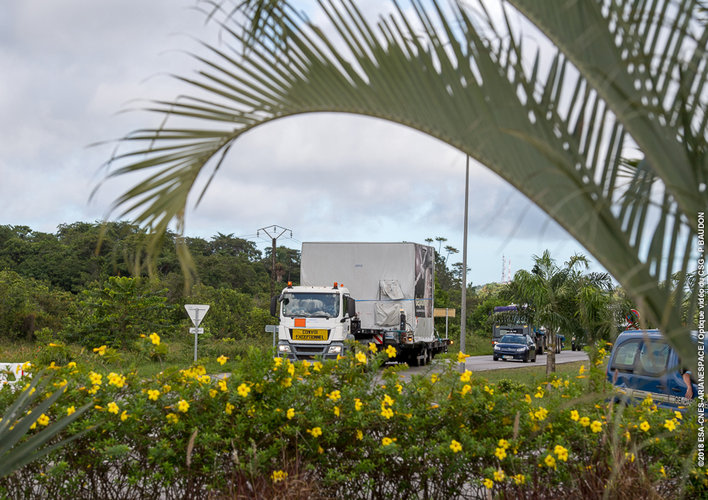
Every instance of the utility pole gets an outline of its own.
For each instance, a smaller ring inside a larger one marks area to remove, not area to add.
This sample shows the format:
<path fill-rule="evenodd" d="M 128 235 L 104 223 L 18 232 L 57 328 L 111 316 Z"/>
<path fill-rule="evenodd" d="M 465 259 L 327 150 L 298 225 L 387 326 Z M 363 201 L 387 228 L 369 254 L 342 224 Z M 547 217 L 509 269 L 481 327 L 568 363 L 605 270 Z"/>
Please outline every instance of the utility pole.
<path fill-rule="evenodd" d="M 276 258 L 276 243 L 277 239 L 287 232 L 289 232 L 292 239 L 292 230 L 276 225 L 272 225 L 257 230 L 257 236 L 260 236 L 260 232 L 263 231 L 272 241 L 272 251 L 271 253 L 272 263 L 271 284 L 270 297 L 274 297 L 275 270 Z"/>
<path fill-rule="evenodd" d="M 460 346 L 460 351 L 464 353 L 465 348 L 466 326 L 466 302 L 467 280 L 466 276 L 467 268 L 467 253 L 468 219 L 469 178 L 469 156 L 466 156 L 466 163 L 465 191 L 464 214 L 463 244 L 462 267 L 462 278 L 461 301 Z M 466 363 L 460 363 L 460 371 L 463 372 L 466 370 Z"/>

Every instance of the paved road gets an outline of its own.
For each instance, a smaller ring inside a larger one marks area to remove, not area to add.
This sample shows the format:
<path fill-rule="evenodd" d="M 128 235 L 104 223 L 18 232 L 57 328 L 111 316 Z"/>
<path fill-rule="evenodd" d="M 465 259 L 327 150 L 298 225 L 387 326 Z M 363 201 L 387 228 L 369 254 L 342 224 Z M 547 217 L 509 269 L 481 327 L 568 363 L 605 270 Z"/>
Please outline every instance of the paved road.
<path fill-rule="evenodd" d="M 536 363 L 524 363 L 521 361 L 493 361 L 492 355 L 472 356 L 466 359 L 466 368 L 472 372 L 476 372 L 500 369 L 511 369 L 534 366 L 546 366 L 547 355 L 538 355 Z M 568 363 L 580 361 L 588 361 L 588 355 L 582 351 L 576 351 L 564 350 L 560 354 L 556 354 L 556 364 Z M 440 371 L 442 369 L 438 361 L 434 360 L 432 364 L 424 367 L 412 367 L 402 373 L 406 378 L 413 374 L 419 374 Z"/>

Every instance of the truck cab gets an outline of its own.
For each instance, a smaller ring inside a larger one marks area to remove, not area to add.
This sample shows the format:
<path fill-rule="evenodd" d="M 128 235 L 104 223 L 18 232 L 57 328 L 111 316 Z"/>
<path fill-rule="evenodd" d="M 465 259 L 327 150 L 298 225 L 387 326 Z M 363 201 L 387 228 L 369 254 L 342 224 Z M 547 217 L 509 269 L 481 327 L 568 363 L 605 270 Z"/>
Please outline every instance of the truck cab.
<path fill-rule="evenodd" d="M 290 284 L 271 303 L 271 314 L 276 315 L 277 305 L 280 302 L 277 355 L 293 359 L 335 358 L 344 352 L 344 340 L 353 340 L 357 323 L 355 301 L 350 295 L 349 290 L 334 283 L 333 287 L 311 286 L 294 286 Z"/>

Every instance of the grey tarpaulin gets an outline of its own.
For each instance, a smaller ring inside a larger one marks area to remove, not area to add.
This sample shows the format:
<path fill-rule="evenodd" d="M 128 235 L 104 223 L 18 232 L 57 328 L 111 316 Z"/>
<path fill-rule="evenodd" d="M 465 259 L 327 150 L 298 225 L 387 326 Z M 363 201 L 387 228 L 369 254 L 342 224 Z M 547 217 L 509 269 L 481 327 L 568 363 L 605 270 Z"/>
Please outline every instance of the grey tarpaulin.
<path fill-rule="evenodd" d="M 397 328 L 401 309 L 405 312 L 408 325 L 415 333 L 416 340 L 428 341 L 433 340 L 433 317 L 434 249 L 428 246 L 410 243 L 305 242 L 302 249 L 301 264 L 301 286 L 332 286 L 335 281 L 349 289 L 353 298 L 357 300 L 357 309 L 364 329 Z"/>

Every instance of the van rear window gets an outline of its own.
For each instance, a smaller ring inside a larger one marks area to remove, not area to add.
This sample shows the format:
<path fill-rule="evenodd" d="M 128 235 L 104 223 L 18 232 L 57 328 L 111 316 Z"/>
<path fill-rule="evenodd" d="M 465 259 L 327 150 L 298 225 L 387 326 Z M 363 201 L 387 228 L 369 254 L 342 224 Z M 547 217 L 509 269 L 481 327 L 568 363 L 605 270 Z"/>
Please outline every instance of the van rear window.
<path fill-rule="evenodd" d="M 633 371 L 636 358 L 639 351 L 640 343 L 639 339 L 635 340 L 631 340 L 621 345 L 616 349 L 612 364 L 611 369 L 615 369 L 627 371 Z"/>

